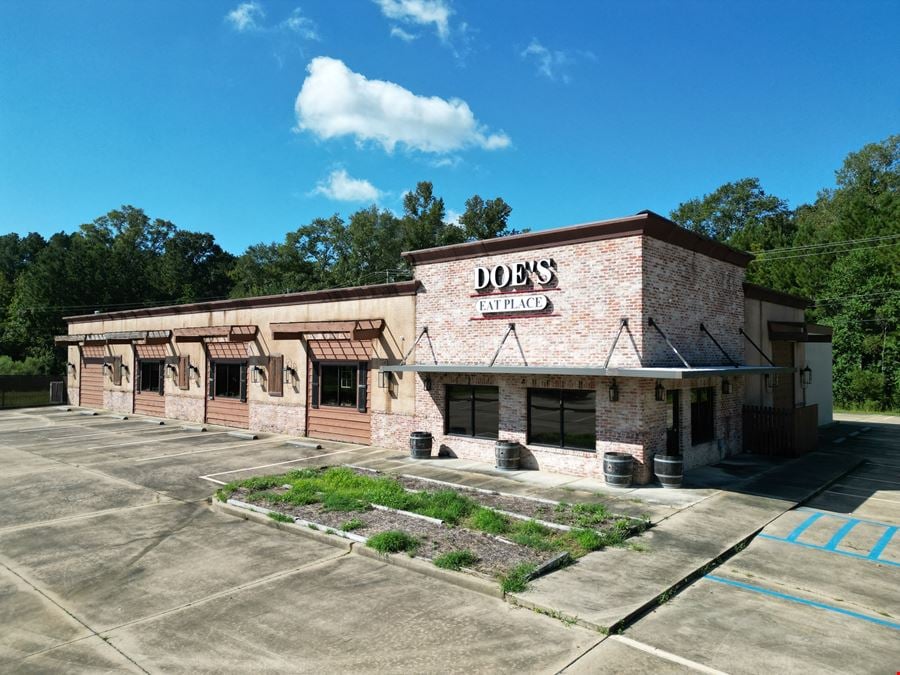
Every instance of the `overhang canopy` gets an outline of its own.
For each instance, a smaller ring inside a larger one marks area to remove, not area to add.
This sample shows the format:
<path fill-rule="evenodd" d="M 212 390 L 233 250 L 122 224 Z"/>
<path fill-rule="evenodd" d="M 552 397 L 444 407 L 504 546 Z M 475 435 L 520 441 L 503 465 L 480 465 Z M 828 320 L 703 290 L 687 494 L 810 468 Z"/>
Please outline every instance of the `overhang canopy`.
<path fill-rule="evenodd" d="M 129 343 L 152 343 L 167 342 L 171 334 L 170 330 L 158 330 L 156 331 L 124 331 L 90 334 L 77 334 L 54 336 L 54 342 L 58 345 L 76 345 L 88 343 L 94 344 Z"/>
<path fill-rule="evenodd" d="M 233 342 L 241 342 L 252 341 L 256 336 L 258 329 L 257 325 L 226 325 L 222 326 L 190 327 L 174 329 L 173 333 L 177 341 L 198 341 L 208 338 L 223 337 Z"/>
<path fill-rule="evenodd" d="M 771 341 L 812 342 L 831 342 L 833 331 L 831 327 L 815 324 L 800 322 L 776 321 L 768 321 L 769 337 Z"/>
<path fill-rule="evenodd" d="M 390 372 L 443 373 L 454 374 L 487 374 L 533 376 L 617 377 L 677 380 L 695 379 L 706 377 L 726 377 L 765 374 L 792 373 L 794 368 L 775 366 L 704 366 L 688 368 L 678 367 L 611 367 L 607 368 L 591 366 L 530 366 L 435 364 L 414 364 L 410 365 L 389 365 L 381 366 L 381 371 Z"/>
<path fill-rule="evenodd" d="M 323 337 L 321 339 L 358 341 L 378 338 L 384 327 L 384 319 L 369 319 L 367 320 L 269 323 L 273 333 L 274 339 L 297 339 L 314 335 Z"/>

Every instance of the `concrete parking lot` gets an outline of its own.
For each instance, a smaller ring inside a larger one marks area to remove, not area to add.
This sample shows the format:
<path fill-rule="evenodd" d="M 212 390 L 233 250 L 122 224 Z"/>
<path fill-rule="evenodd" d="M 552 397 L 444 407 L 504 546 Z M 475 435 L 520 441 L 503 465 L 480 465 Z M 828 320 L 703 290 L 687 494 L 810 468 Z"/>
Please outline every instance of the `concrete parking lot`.
<path fill-rule="evenodd" d="M 349 462 L 381 467 L 400 466 L 396 452 L 325 441 L 322 449 L 297 447 L 286 437 L 241 438 L 220 427 L 201 432 L 178 423 L 90 415 L 56 409 L 0 411 L 0 672 L 561 672 L 895 672 L 900 666 L 900 547 L 900 426 L 865 420 L 841 424 L 842 442 L 827 444 L 827 453 L 864 457 L 868 460 L 800 506 L 774 519 L 747 547 L 617 635 L 607 636 L 370 558 L 212 511 L 205 502 L 219 481 L 307 465 Z M 720 522 L 710 505 L 737 508 L 748 499 L 726 487 L 672 496 L 644 505 L 661 519 L 676 514 L 688 536 L 713 543 L 719 534 L 700 525 Z M 436 476 L 463 475 L 466 467 L 448 463 L 432 468 Z M 630 553 L 632 564 L 657 559 L 652 535 L 647 553 Z M 498 479 L 471 469 L 474 483 L 492 486 Z M 598 587 L 606 586 L 601 557 L 595 566 Z M 542 491 L 544 479 L 526 487 L 531 495 Z M 630 492 L 621 501 L 641 509 Z M 594 554 L 619 559 L 624 550 Z"/>
<path fill-rule="evenodd" d="M 308 457 L 315 464 L 332 452 L 350 462 L 382 451 L 329 443 L 321 450 L 294 448 L 282 436 L 248 442 L 213 429 L 203 433 L 167 425 L 50 410 L 0 412 L 0 513 L 0 671 L 13 672 L 409 672 L 556 671 L 603 637 L 503 603 L 378 561 L 346 555 L 339 549 L 210 511 L 204 500 L 216 487 L 198 476 Z"/>

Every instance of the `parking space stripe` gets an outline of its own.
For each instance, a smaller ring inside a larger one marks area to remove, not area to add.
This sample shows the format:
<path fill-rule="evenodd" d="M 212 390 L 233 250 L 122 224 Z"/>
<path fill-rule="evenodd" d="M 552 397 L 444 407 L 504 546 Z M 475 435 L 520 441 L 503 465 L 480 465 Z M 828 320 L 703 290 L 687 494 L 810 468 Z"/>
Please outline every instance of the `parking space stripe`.
<path fill-rule="evenodd" d="M 865 555 L 843 550 L 829 550 L 822 546 L 796 541 L 790 541 L 784 538 L 762 533 L 757 537 L 783 543 L 845 556 L 891 566 L 900 567 L 900 563 L 889 560 L 872 558 L 871 554 Z"/>
<path fill-rule="evenodd" d="M 799 511 L 811 513 L 818 513 L 821 515 L 846 520 L 851 520 L 886 527 L 894 527 L 893 524 L 875 520 L 856 517 L 838 513 L 826 511 L 822 511 L 808 507 L 797 507 L 794 511 Z"/>
<path fill-rule="evenodd" d="M 874 617 L 842 608 L 783 593 L 762 587 L 732 580 L 713 575 L 707 575 L 704 579 L 754 592 L 759 594 L 809 606 L 873 623 L 900 631 L 900 623 Z"/>
<path fill-rule="evenodd" d="M 881 554 L 887 546 L 898 529 L 898 526 L 890 526 L 886 530 L 870 552 L 868 557 L 872 559 L 878 559 Z"/>
<path fill-rule="evenodd" d="M 797 540 L 802 533 L 824 515 L 822 512 L 815 512 L 789 534 L 786 540 L 792 542 Z"/>
<path fill-rule="evenodd" d="M 860 521 L 855 519 L 851 520 L 847 520 L 841 528 L 836 532 L 825 546 L 824 548 L 830 551 L 834 551 L 840 542 Z"/>

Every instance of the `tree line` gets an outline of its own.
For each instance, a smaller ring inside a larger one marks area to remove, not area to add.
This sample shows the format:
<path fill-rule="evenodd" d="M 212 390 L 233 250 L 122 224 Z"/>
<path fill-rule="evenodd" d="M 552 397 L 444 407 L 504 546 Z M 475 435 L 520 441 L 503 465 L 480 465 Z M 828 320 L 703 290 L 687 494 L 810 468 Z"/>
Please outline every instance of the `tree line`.
<path fill-rule="evenodd" d="M 400 252 L 514 234 L 508 224 L 511 208 L 502 198 L 471 197 L 458 223 L 447 223 L 444 201 L 434 193 L 433 184 L 423 181 L 404 197 L 401 215 L 373 206 L 352 213 L 346 220 L 336 215 L 317 219 L 286 234 L 282 242 L 254 244 L 237 257 L 221 249 L 212 234 L 181 230 L 169 221 L 149 218 L 141 209 L 123 205 L 70 234 L 58 233 L 46 240 L 36 233 L 0 236 L 0 372 L 58 372 L 64 357 L 53 347 L 53 336 L 65 332 L 63 316 L 136 307 L 369 284 L 408 278 L 411 272 Z M 835 174 L 835 185 L 822 189 L 813 203 L 791 208 L 785 199 L 766 193 L 756 177 L 726 183 L 711 193 L 682 202 L 669 216 L 679 225 L 756 255 L 747 273 L 748 281 L 814 299 L 806 319 L 833 327 L 835 402 L 874 410 L 900 408 L 900 134 L 850 153 Z"/>

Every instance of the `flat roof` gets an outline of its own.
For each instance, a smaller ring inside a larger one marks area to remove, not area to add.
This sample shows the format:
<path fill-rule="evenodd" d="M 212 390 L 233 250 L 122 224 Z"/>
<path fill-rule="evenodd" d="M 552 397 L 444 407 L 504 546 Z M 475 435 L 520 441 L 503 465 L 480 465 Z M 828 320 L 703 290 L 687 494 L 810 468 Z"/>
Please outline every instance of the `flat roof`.
<path fill-rule="evenodd" d="M 132 309 L 64 317 L 65 322 L 74 323 L 111 319 L 133 318 L 194 313 L 198 312 L 291 305 L 296 304 L 308 304 L 395 296 L 414 295 L 421 286 L 421 282 L 417 280 L 403 282 L 301 292 L 285 294 L 241 298 L 163 306 Z"/>
<path fill-rule="evenodd" d="M 743 267 L 747 266 L 754 256 L 681 227 L 670 220 L 650 211 L 646 210 L 631 216 L 485 240 L 405 252 L 401 254 L 416 265 L 472 258 L 521 251 L 633 236 L 648 236 L 698 253 Z"/>
<path fill-rule="evenodd" d="M 747 298 L 800 309 L 805 309 L 815 304 L 810 300 L 804 297 L 780 291 L 748 282 L 743 283 L 744 296 Z"/>
<path fill-rule="evenodd" d="M 742 376 L 758 374 L 768 374 L 791 373 L 795 369 L 784 366 L 702 366 L 689 368 L 677 367 L 614 367 L 606 368 L 594 366 L 527 366 L 444 364 L 413 364 L 409 365 L 385 365 L 380 368 L 386 372 L 399 372 L 477 374 L 507 374 L 531 376 L 537 375 L 588 376 L 682 380 L 710 377 Z"/>

